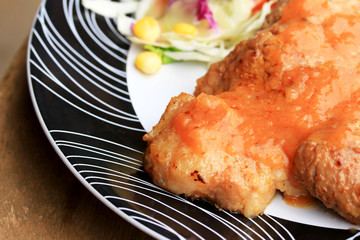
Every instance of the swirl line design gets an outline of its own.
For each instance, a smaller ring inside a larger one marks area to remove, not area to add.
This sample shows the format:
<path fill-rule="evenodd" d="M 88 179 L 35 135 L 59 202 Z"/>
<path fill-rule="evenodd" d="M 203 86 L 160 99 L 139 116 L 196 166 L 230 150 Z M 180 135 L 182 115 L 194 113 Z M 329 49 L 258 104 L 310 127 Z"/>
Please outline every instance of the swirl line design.
<path fill-rule="evenodd" d="M 266 216 L 274 222 L 284 230 L 288 235 L 291 240 L 295 240 L 294 236 L 292 235 L 288 229 L 287 229 L 281 224 L 272 217 L 270 215 L 266 214 L 263 214 Z"/>
<path fill-rule="evenodd" d="M 171 228 L 163 223 L 164 222 L 159 221 L 155 218 L 143 214 L 126 208 L 119 208 L 119 210 L 127 212 L 132 212 L 136 214 L 132 215 L 129 214 L 132 218 L 142 222 L 146 222 L 153 225 L 157 226 L 161 228 L 172 233 L 178 237 L 178 239 L 186 239 Z M 140 215 L 142 217 L 140 217 L 136 215 Z"/>
<path fill-rule="evenodd" d="M 113 155 L 120 156 L 122 155 L 111 151 L 86 144 L 71 141 L 57 140 L 56 142 L 59 147 L 64 148 L 74 148 L 86 151 L 88 155 L 94 153 L 103 157 L 101 158 L 83 155 L 66 155 L 67 159 L 72 160 L 72 159 L 93 160 L 92 164 L 78 163 L 73 164 L 74 168 L 89 169 L 98 169 L 96 170 L 79 170 L 79 172 L 92 186 L 96 185 L 104 187 L 105 186 L 110 186 L 113 188 L 118 188 L 123 189 L 129 192 L 133 192 L 148 199 L 151 194 L 147 192 L 152 192 L 178 201 L 185 202 L 189 205 L 205 212 L 210 217 L 226 226 L 235 233 L 241 239 L 254 239 L 242 229 L 229 221 L 209 211 L 202 209 L 185 199 L 176 195 L 167 192 L 153 184 L 127 174 L 114 170 L 115 168 L 110 166 L 107 168 L 94 164 L 99 161 L 104 163 L 133 168 L 140 172 L 144 172 L 140 169 L 136 169 L 132 165 L 124 164 L 123 159 L 117 159 L 120 161 L 116 161 L 117 157 Z M 78 135 L 96 139 L 99 141 L 103 141 L 115 144 L 117 144 L 110 141 L 106 141 L 105 139 L 95 138 L 88 135 L 73 133 L 75 132 L 59 131 L 50 131 L 54 133 L 65 133 Z M 187 215 L 168 205 L 158 201 L 157 199 L 149 198 L 153 201 L 158 202 L 164 207 L 172 210 L 181 215 L 188 217 Z M 198 224 L 202 224 L 195 219 L 189 218 Z M 133 164 L 132 161 L 125 160 L 125 163 Z M 145 182 L 147 186 L 142 186 Z M 133 159 L 137 162 L 140 160 Z M 137 164 L 139 168 L 142 166 Z M 208 228 L 207 226 L 203 225 L 204 227 Z"/>
<path fill-rule="evenodd" d="M 277 239 L 295 239 L 290 230 L 300 227 L 306 231 L 307 226 L 273 217 L 265 214 L 252 219 L 248 219 L 239 214 L 217 209 L 205 201 L 188 199 L 169 192 L 155 185 L 143 169 L 142 160 L 146 145 L 142 140 L 145 131 L 134 110 L 127 86 L 126 64 L 130 42 L 116 30 L 115 19 L 105 18 L 82 8 L 80 0 L 44 0 L 40 6 L 31 31 L 28 52 L 28 80 L 33 102 L 43 128 L 63 161 L 81 182 L 96 196 L 118 214 L 135 226 L 156 238 L 165 239 Z M 355 239 L 359 234 L 340 232 L 348 234 L 349 239 Z M 319 234 L 326 230 L 319 229 Z"/>

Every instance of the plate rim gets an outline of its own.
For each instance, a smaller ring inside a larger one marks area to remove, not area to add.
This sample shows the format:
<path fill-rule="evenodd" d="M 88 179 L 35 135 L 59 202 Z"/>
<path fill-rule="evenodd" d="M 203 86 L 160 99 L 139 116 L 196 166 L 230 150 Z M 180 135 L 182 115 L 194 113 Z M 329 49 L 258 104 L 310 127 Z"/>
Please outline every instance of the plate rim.
<path fill-rule="evenodd" d="M 35 26 L 38 22 L 42 25 L 41 21 L 39 21 L 39 15 L 42 9 L 46 9 L 46 3 L 54 0 L 42 0 L 37 10 L 35 15 L 30 29 L 27 48 L 26 65 L 27 81 L 29 89 L 31 99 L 34 110 L 41 127 L 44 131 L 45 135 L 53 148 L 57 154 L 69 170 L 94 196 L 114 212 L 125 220 L 133 226 L 147 234 L 152 237 L 159 239 L 169 239 L 136 220 L 132 218 L 127 214 L 118 208 L 112 203 L 108 200 L 89 183 L 85 179 L 75 168 L 66 157 L 63 152 L 56 143 L 48 128 L 40 111 L 40 107 L 37 103 L 37 99 L 34 90 L 33 81 L 31 77 L 31 65 L 30 61 L 32 42 L 34 35 L 34 30 Z M 61 6 L 65 2 L 69 2 L 69 0 L 62 0 Z M 355 237 L 359 234 L 355 234 L 354 237 Z M 314 226 L 318 228 L 320 226 Z M 126 76 L 126 81 L 128 80 Z M 293 222 L 295 221 L 287 220 Z"/>
<path fill-rule="evenodd" d="M 40 125 L 46 137 L 57 154 L 62 161 L 65 165 L 70 171 L 82 184 L 89 192 L 99 200 L 107 207 L 109 208 L 123 219 L 133 226 L 147 234 L 152 237 L 159 239 L 169 239 L 142 224 L 129 216 L 121 210 L 120 210 L 102 195 L 84 179 L 76 169 L 71 164 L 57 145 L 54 140 L 50 133 L 42 116 L 36 98 L 31 77 L 31 67 L 30 60 L 32 41 L 34 35 L 33 30 L 35 26 L 38 22 L 38 17 L 40 12 L 45 6 L 48 0 L 42 0 L 36 12 L 32 22 L 27 43 L 26 64 L 26 69 L 28 89 L 30 93 L 31 102 Z"/>

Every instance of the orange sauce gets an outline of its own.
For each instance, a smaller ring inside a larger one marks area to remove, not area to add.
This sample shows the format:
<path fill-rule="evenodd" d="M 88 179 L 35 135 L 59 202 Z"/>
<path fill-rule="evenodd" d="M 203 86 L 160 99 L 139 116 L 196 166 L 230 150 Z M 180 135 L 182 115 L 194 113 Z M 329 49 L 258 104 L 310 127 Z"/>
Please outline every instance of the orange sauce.
<path fill-rule="evenodd" d="M 330 11 L 327 1 L 293 0 L 285 8 L 280 22 L 284 25 L 274 37 L 279 44 L 277 48 L 266 49 L 270 61 L 276 68 L 271 69 L 266 79 L 239 79 L 231 83 L 230 90 L 214 96 L 207 96 L 201 95 L 185 108 L 175 115 L 172 122 L 177 134 L 181 137 L 182 141 L 199 154 L 204 153 L 207 143 L 200 137 L 203 133 L 199 129 L 216 129 L 217 148 L 224 148 L 235 153 L 251 158 L 275 169 L 287 167 L 291 170 L 291 163 L 296 150 L 301 142 L 314 131 L 324 128 L 341 121 L 346 117 L 353 117 L 353 112 L 359 111 L 360 93 L 360 16 L 358 12 L 360 8 L 348 9 L 345 15 Z M 286 198 L 287 202 L 292 205 L 305 205 L 311 202 L 308 198 Z M 231 127 L 225 125 L 231 119 Z"/>
<path fill-rule="evenodd" d="M 283 199 L 285 203 L 291 206 L 299 208 L 305 208 L 309 209 L 314 208 L 319 205 L 319 201 L 309 195 L 303 195 L 299 196 L 284 196 Z"/>
<path fill-rule="evenodd" d="M 187 108 L 183 108 L 181 112 L 173 117 L 172 123 L 175 129 L 177 134 L 181 137 L 182 141 L 192 148 L 195 152 L 200 153 L 204 150 L 201 143 L 198 141 L 201 139 L 200 134 L 197 130 L 205 127 L 210 128 L 216 125 L 225 117 L 226 113 L 226 106 L 225 102 L 218 103 L 215 96 L 210 96 L 207 98 L 198 97 L 197 101 L 192 101 Z"/>

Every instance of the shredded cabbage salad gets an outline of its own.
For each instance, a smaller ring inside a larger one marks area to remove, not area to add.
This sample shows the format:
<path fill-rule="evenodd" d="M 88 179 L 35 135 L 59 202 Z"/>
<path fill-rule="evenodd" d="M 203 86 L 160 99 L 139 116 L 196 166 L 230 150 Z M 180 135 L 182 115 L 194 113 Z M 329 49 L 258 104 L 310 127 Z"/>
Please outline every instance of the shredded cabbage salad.
<path fill-rule="evenodd" d="M 215 62 L 221 60 L 241 41 L 249 38 L 254 35 L 254 32 L 260 28 L 265 20 L 266 15 L 271 12 L 271 7 L 276 0 L 160 0 L 124 0 L 117 2 L 106 0 L 81 0 L 84 7 L 106 17 L 116 18 L 118 31 L 127 37 L 132 43 L 144 46 L 146 50 L 153 52 L 161 56 L 163 64 L 179 61 L 199 61 L 209 63 Z M 134 26 L 138 21 L 145 17 L 151 17 L 157 20 L 160 27 L 160 32 L 156 39 L 151 41 L 139 38 L 134 32 Z M 188 34 L 173 30 L 174 26 L 179 23 L 184 23 L 189 25 L 197 31 L 192 34 Z"/>

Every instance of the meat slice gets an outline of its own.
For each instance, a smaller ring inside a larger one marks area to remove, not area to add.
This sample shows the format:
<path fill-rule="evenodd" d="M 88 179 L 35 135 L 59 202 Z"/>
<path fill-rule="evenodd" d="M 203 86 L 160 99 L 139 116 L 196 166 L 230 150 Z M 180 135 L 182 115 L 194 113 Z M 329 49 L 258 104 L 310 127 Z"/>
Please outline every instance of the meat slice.
<path fill-rule="evenodd" d="M 337 123 L 327 128 L 318 131 L 309 136 L 301 145 L 298 150 L 294 162 L 295 174 L 302 183 L 311 194 L 322 201 L 326 207 L 333 209 L 352 223 L 356 224 L 360 224 L 360 145 L 360 119 L 352 118 L 344 123 Z"/>
<path fill-rule="evenodd" d="M 172 192 L 192 198 L 202 198 L 214 203 L 220 208 L 240 212 L 247 217 L 253 217 L 263 212 L 265 208 L 271 200 L 275 191 L 275 183 L 271 169 L 265 165 L 254 161 L 241 153 L 242 136 L 233 134 L 242 120 L 224 101 L 216 97 L 202 94 L 196 98 L 186 94 L 182 94 L 172 99 L 160 121 L 151 132 L 144 136 L 144 140 L 148 142 L 148 147 L 145 154 L 144 167 L 156 184 Z M 207 112 L 211 112 L 211 119 L 202 119 L 201 115 Z M 197 116 L 190 116 L 189 109 L 196 112 Z"/>
<path fill-rule="evenodd" d="M 269 69 L 271 68 L 275 69 L 276 65 L 273 65 L 271 61 L 267 60 L 264 51 L 274 49 L 279 50 L 280 42 L 275 39 L 271 31 L 265 31 L 256 35 L 256 37 L 239 43 L 231 53 L 222 61 L 212 64 L 207 72 L 203 77 L 198 79 L 194 94 L 196 96 L 202 93 L 215 95 L 227 91 L 229 91 L 232 83 L 240 79 L 243 81 L 262 81 L 268 77 L 267 71 L 273 71 Z"/>
<path fill-rule="evenodd" d="M 145 169 L 157 184 L 177 194 L 184 194 L 192 198 L 205 198 L 222 208 L 243 213 L 247 217 L 255 216 L 263 211 L 277 189 L 286 195 L 295 196 L 308 194 L 306 190 L 356 224 L 359 220 L 359 180 L 356 174 L 359 170 L 357 123 L 360 98 L 360 20 L 360 0 L 291 0 L 283 7 L 278 6 L 282 11 L 280 21 L 278 14 L 268 21 L 275 23 L 257 33 L 254 38 L 241 42 L 223 61 L 213 64 L 205 76 L 199 79 L 195 92 L 195 97 L 185 94 L 173 98 L 158 124 L 144 138 L 148 145 L 144 160 Z"/>

